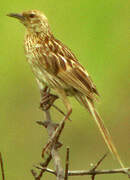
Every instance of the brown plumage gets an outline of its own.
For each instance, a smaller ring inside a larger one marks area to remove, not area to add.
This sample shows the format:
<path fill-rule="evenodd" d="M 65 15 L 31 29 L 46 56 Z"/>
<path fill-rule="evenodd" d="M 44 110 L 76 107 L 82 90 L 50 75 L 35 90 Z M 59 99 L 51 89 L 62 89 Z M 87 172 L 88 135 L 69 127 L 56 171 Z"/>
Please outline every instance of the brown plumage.
<path fill-rule="evenodd" d="M 32 10 L 30 11 L 26 11 L 20 14 L 14 14 L 12 13 L 7 16 L 15 17 L 20 20 L 21 23 L 25 26 L 27 31 L 25 37 L 25 52 L 27 60 L 31 67 L 37 81 L 41 90 L 47 85 L 50 89 L 53 89 L 58 97 L 61 98 L 65 106 L 66 106 L 67 112 L 66 118 L 68 118 L 72 111 L 69 101 L 67 96 L 72 96 L 76 98 L 84 107 L 88 109 L 88 110 L 95 120 L 104 139 L 109 149 L 116 157 L 122 167 L 124 168 L 124 166 L 113 143 L 110 135 L 108 131 L 105 127 L 103 122 L 96 110 L 94 106 L 94 102 L 98 93 L 97 89 L 86 70 L 84 68 L 78 61 L 73 53 L 63 44 L 52 35 L 46 16 L 42 13 L 36 10 Z"/>

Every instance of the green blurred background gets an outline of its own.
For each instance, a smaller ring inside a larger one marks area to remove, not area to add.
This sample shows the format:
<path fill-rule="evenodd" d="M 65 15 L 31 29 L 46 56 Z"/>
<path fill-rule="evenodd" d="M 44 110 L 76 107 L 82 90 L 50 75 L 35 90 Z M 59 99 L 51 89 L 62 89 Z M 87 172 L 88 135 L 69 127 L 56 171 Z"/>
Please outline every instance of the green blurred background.
<path fill-rule="evenodd" d="M 43 120 L 43 113 L 38 109 L 40 96 L 37 85 L 25 58 L 23 46 L 23 41 L 25 28 L 17 20 L 7 17 L 6 14 L 12 12 L 19 12 L 30 9 L 37 9 L 42 11 L 47 15 L 53 32 L 55 36 L 69 46 L 76 55 L 79 60 L 87 69 L 96 84 L 101 96 L 100 101 L 97 105 L 97 107 L 112 135 L 114 141 L 123 161 L 126 166 L 130 166 L 130 124 L 129 120 L 130 114 L 130 83 L 129 85 L 130 76 L 129 45 L 128 47 L 129 37 L 129 19 L 130 15 L 128 9 L 130 4 L 129 0 L 124 1 L 120 0 L 111 0 L 107 1 L 101 0 L 65 0 L 36 0 L 24 0 L 20 1 L 14 0 L 5 0 L 0 3 L 1 6 L 0 17 L 0 75 L 0 151 L 2 152 L 4 160 L 6 179 L 11 180 L 21 180 L 25 179 L 32 180 L 33 178 L 30 171 L 33 165 L 41 161 L 41 151 L 43 146 L 47 140 L 47 135 L 46 130 L 38 126 L 35 122 L 37 120 Z M 73 107 L 73 113 L 71 117 L 73 121 L 67 123 L 61 139 L 64 145 L 60 151 L 64 165 L 66 146 L 70 146 L 70 169 L 89 169 L 91 163 L 96 163 L 101 157 L 108 150 L 94 122 L 86 110 L 71 98 L 71 102 Z M 102 169 L 120 168 L 120 164 L 109 154 L 100 167 Z M 123 175 L 101 175 L 95 179 L 110 180 L 122 180 L 128 178 Z M 52 114 L 53 118 L 57 123 L 63 117 L 52 108 Z M 70 177 L 69 180 L 89 179 L 91 177 Z M 46 174 L 44 179 L 51 180 L 55 179 L 53 175 Z M 55 103 L 63 107 L 61 102 Z M 53 167 L 52 163 L 49 167 Z"/>

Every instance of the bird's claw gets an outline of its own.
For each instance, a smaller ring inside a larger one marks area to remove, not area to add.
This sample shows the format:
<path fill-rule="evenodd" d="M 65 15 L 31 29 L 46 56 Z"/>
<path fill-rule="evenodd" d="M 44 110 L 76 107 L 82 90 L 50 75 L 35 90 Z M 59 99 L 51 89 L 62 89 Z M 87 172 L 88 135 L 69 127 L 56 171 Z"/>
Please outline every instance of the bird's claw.
<path fill-rule="evenodd" d="M 53 104 L 54 102 L 58 97 L 58 96 L 48 93 L 46 93 L 42 96 L 40 104 L 40 108 L 44 111 L 48 110 Z"/>

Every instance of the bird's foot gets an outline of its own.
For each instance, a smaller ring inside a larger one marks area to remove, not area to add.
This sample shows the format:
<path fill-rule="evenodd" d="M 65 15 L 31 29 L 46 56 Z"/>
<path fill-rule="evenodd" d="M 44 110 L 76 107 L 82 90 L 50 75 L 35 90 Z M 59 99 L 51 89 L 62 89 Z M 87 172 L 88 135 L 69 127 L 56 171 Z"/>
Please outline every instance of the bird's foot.
<path fill-rule="evenodd" d="M 56 99 L 58 99 L 58 96 L 54 95 L 49 92 L 47 88 L 45 88 L 43 92 L 41 94 L 40 108 L 44 111 L 48 110 L 53 104 Z"/>

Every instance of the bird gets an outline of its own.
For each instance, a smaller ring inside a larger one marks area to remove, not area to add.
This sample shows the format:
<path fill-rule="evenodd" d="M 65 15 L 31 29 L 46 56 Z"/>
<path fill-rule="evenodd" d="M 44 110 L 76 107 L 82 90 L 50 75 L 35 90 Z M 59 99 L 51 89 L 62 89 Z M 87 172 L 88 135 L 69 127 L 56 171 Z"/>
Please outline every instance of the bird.
<path fill-rule="evenodd" d="M 11 13 L 7 15 L 17 19 L 26 27 L 26 32 L 24 41 L 24 45 L 25 53 L 27 61 L 30 65 L 33 73 L 36 79 L 41 92 L 43 91 L 44 87 L 46 87 L 54 91 L 57 97 L 61 99 L 66 108 L 67 112 L 65 117 L 67 120 L 72 112 L 72 108 L 68 97 L 72 96 L 82 105 L 87 109 L 94 119 L 103 137 L 103 138 L 111 153 L 115 155 L 115 156 L 122 168 L 124 168 L 124 164 L 123 164 L 115 146 L 113 142 L 110 134 L 107 128 L 105 127 L 104 122 L 97 111 L 95 107 L 95 103 L 97 98 L 99 94 L 96 87 L 87 71 L 80 63 L 72 51 L 65 45 L 59 40 L 55 38 L 52 32 L 46 16 L 41 12 L 37 10 L 28 10 L 21 13 Z"/>

